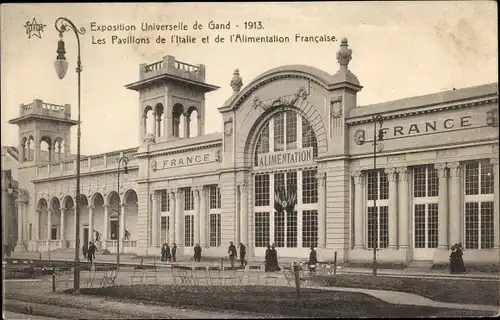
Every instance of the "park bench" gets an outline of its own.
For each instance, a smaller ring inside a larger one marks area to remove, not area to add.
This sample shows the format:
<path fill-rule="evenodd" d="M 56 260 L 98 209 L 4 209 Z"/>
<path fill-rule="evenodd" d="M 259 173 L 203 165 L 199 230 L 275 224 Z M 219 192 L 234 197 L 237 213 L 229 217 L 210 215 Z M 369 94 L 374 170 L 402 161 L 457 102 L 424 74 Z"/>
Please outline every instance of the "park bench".
<path fill-rule="evenodd" d="M 111 286 L 115 285 L 115 281 L 118 275 L 118 273 L 119 269 L 115 266 L 111 266 L 113 267 L 108 267 L 104 269 L 104 275 L 101 281 L 100 286 L 101 287 Z"/>
<path fill-rule="evenodd" d="M 132 285 L 136 283 L 145 283 L 147 284 L 152 283 L 157 284 L 157 281 L 156 266 L 142 265 L 138 265 L 140 266 L 134 266 L 133 274 L 129 277 L 131 277 L 131 283 Z"/>
<path fill-rule="evenodd" d="M 224 284 L 224 276 L 220 267 L 215 267 L 212 266 L 208 267 L 208 274 L 209 280 L 211 285 L 220 285 Z"/>
<path fill-rule="evenodd" d="M 241 285 L 245 274 L 245 269 L 228 268 L 224 270 L 223 279 L 224 284 L 237 285 Z"/>
<path fill-rule="evenodd" d="M 192 271 L 193 269 L 193 274 L 196 285 L 204 285 L 208 286 L 211 284 L 209 279 L 207 267 L 205 266 L 193 266 Z"/>

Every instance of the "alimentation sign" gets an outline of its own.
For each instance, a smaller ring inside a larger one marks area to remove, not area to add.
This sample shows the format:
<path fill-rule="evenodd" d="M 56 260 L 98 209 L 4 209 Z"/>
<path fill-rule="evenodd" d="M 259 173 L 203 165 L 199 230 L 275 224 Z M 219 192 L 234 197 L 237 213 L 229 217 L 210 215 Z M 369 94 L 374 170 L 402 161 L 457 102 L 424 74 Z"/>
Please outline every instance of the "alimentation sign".
<path fill-rule="evenodd" d="M 258 168 L 281 167 L 291 166 L 298 165 L 306 165 L 313 164 L 313 147 L 308 147 L 310 148 L 306 148 L 291 150 L 277 152 L 262 154 L 258 155 Z"/>

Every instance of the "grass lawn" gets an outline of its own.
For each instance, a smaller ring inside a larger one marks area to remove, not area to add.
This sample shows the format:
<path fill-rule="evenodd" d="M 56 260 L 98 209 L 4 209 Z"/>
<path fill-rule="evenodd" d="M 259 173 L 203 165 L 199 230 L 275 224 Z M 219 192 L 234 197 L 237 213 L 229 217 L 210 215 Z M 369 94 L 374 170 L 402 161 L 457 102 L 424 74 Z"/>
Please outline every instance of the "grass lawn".
<path fill-rule="evenodd" d="M 367 289 L 383 290 L 404 292 L 417 294 L 436 301 L 455 303 L 460 303 L 490 305 L 500 305 L 500 282 L 496 281 L 477 281 L 461 279 L 435 279 L 409 278 L 382 276 L 341 274 L 330 277 L 325 277 L 328 281 L 328 285 L 334 285 L 340 287 L 360 288 Z"/>
<path fill-rule="evenodd" d="M 365 294 L 348 292 L 336 292 L 313 289 L 302 289 L 301 302 L 297 302 L 294 288 L 267 286 L 216 286 L 210 287 L 150 285 L 136 285 L 134 286 L 118 286 L 103 288 L 89 288 L 81 289 L 82 294 L 110 297 L 131 302 L 144 302 L 173 307 L 193 308 L 210 311 L 233 310 L 264 313 L 280 316 L 309 317 L 417 317 L 443 316 L 450 317 L 477 316 L 490 316 L 494 313 L 474 311 L 395 305 L 389 304 Z"/>

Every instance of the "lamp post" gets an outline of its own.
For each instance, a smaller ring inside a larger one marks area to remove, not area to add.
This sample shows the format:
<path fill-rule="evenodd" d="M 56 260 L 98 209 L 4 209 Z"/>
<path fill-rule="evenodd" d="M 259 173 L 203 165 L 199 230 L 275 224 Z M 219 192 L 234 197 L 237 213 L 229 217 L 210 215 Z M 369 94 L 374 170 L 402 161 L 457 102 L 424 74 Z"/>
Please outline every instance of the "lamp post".
<path fill-rule="evenodd" d="M 377 199 L 380 193 L 379 187 L 377 171 L 376 156 L 377 158 L 377 142 L 383 141 L 383 132 L 382 128 L 383 122 L 383 117 L 380 115 L 374 115 L 373 118 L 374 125 L 373 144 L 373 167 L 375 178 L 377 182 L 375 189 L 376 191 L 374 197 L 374 212 L 373 219 L 375 220 L 373 225 L 375 226 L 378 224 L 374 223 L 378 220 Z M 373 275 L 376 276 L 377 274 L 377 240 L 378 228 L 374 227 L 373 236 Z M 380 127 L 377 133 L 377 123 Z"/>
<path fill-rule="evenodd" d="M 80 161 L 81 121 L 80 117 L 81 95 L 81 74 L 82 70 L 80 54 L 80 42 L 79 35 L 85 34 L 85 28 L 82 27 L 79 29 L 68 19 L 64 17 L 60 17 L 55 22 L 55 27 L 59 34 L 60 39 L 58 42 L 57 57 L 54 66 L 56 73 L 60 79 L 63 79 L 68 69 L 68 63 L 65 57 L 65 45 L 62 39 L 64 32 L 71 30 L 74 32 L 77 40 L 77 65 L 76 70 L 78 81 L 78 97 L 77 144 L 76 173 L 76 196 L 75 201 L 76 205 L 75 214 L 75 224 L 76 228 L 75 233 L 75 250 L 74 273 L 74 293 L 79 293 L 80 285 L 80 262 L 79 258 L 80 236 L 79 223 L 80 215 Z"/>
<path fill-rule="evenodd" d="M 120 168 L 122 163 L 124 163 L 124 174 L 128 174 L 128 170 L 127 165 L 129 161 L 129 157 L 123 156 L 119 159 L 118 164 L 117 179 L 118 185 L 117 183 L 118 196 L 120 196 Z M 117 268 L 119 268 L 120 262 L 120 243 L 121 239 L 120 234 L 120 230 L 121 226 L 120 225 L 121 214 L 121 210 L 122 209 L 118 208 L 118 224 L 117 222 L 118 230 L 117 253 Z"/>

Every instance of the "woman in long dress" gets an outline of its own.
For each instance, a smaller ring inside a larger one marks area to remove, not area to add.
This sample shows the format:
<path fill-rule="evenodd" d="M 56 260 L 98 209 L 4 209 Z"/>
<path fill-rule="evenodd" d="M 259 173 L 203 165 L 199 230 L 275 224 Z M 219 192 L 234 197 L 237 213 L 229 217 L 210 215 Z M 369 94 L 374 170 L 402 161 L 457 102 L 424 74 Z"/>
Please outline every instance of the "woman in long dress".
<path fill-rule="evenodd" d="M 459 273 L 466 273 L 467 271 L 467 270 L 464 264 L 463 257 L 463 248 L 462 243 L 459 243 L 457 246 L 456 253 L 457 251 L 457 268 Z"/>
<path fill-rule="evenodd" d="M 267 248 L 265 254 L 265 272 L 269 272 L 269 268 L 271 263 L 271 250 L 270 245 L 267 245 Z"/>

